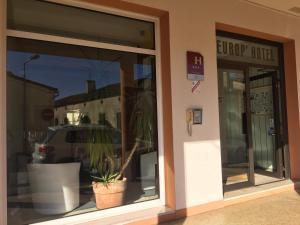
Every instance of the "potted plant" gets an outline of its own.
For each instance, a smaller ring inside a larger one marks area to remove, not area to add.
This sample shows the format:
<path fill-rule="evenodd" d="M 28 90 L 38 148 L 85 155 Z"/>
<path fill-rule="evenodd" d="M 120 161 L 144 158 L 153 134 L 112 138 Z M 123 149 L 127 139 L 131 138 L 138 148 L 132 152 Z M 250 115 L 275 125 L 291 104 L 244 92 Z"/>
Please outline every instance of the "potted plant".
<path fill-rule="evenodd" d="M 88 148 L 88 152 L 90 159 L 90 164 L 96 175 L 92 175 L 93 181 L 92 185 L 95 196 L 97 208 L 102 209 L 119 206 L 123 204 L 124 198 L 124 194 L 126 187 L 126 177 L 124 177 L 124 173 L 131 161 L 134 154 L 140 147 L 142 145 L 144 150 L 152 148 L 153 138 L 153 132 L 155 129 L 153 125 L 154 118 L 152 113 L 153 109 L 153 96 L 152 91 L 143 90 L 138 96 L 132 111 L 132 115 L 130 119 L 130 124 L 135 136 L 135 141 L 124 163 L 121 167 L 116 166 L 116 161 L 113 136 L 111 132 L 107 129 L 104 129 L 96 131 L 91 131 L 90 137 L 92 138 Z"/>
<path fill-rule="evenodd" d="M 100 209 L 108 208 L 120 205 L 123 203 L 123 198 L 126 185 L 126 179 L 121 180 L 117 179 L 119 174 L 116 167 L 116 160 L 113 139 L 112 131 L 108 129 L 97 129 L 91 131 L 89 135 L 90 139 L 88 149 L 88 153 L 90 160 L 90 164 L 92 171 L 92 176 L 93 180 L 92 185 L 95 196 L 96 203 L 96 207 Z"/>

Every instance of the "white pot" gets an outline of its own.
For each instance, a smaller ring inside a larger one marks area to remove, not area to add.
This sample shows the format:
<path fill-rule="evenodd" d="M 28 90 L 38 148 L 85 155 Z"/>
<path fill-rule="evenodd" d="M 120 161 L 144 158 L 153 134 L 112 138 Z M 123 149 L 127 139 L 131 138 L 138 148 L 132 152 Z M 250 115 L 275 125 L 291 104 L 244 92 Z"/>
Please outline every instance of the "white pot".
<path fill-rule="evenodd" d="M 31 192 L 34 209 L 39 213 L 47 215 L 60 214 L 68 212 L 79 206 L 79 175 L 80 163 L 62 163 L 58 164 L 28 164 L 27 166 Z"/>
<path fill-rule="evenodd" d="M 156 191 L 156 185 L 155 168 L 157 164 L 157 152 L 151 152 L 149 153 L 143 154 L 140 156 L 141 168 L 141 185 L 144 192 L 145 193 L 144 196 L 151 196 L 155 195 Z"/>

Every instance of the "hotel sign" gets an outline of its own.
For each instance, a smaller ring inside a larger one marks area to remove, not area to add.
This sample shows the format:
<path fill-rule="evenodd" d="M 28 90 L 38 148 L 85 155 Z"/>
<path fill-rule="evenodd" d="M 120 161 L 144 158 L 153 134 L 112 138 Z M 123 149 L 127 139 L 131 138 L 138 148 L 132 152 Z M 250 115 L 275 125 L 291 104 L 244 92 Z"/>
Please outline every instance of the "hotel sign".
<path fill-rule="evenodd" d="M 256 43 L 240 40 L 225 37 L 221 37 L 217 36 L 216 45 L 217 51 L 217 55 L 218 59 L 222 59 L 226 60 L 243 62 L 257 64 L 273 66 L 279 66 L 278 57 L 278 48 L 274 46 L 267 45 Z"/>
<path fill-rule="evenodd" d="M 204 57 L 200 54 L 201 53 L 188 51 L 187 54 L 187 76 L 188 80 L 197 81 L 204 80 Z"/>

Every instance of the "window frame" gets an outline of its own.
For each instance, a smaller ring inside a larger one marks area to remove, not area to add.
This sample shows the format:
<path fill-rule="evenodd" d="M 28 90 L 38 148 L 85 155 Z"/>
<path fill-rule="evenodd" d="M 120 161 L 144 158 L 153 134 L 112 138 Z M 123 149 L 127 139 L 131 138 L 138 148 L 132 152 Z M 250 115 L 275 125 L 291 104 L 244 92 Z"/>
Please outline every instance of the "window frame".
<path fill-rule="evenodd" d="M 6 39 L 6 22 L 7 18 L 6 9 L 6 0 L 0 2 L 0 22 L 0 34 L 2 33 L 4 35 L 0 35 L 0 68 L 2 68 L 0 72 L 0 114 L 1 112 L 0 121 L 0 165 L 1 163 L 0 170 L 0 175 L 2 178 L 0 181 L 0 198 L 2 201 L 0 204 L 0 224 L 7 225 L 7 156 L 6 152 L 7 140 L 6 115 L 6 54 L 7 50 Z"/>
<path fill-rule="evenodd" d="M 4 154 L 4 158 L 0 161 L 5 161 L 4 166 L 5 166 L 4 175 L 1 183 L 5 184 L 3 197 L 3 206 L 4 208 L 2 217 L 7 221 L 7 187 L 6 154 L 7 150 L 6 141 L 6 78 L 6 55 L 7 51 L 6 42 L 7 38 L 12 37 L 22 38 L 74 45 L 120 51 L 142 54 L 152 55 L 155 56 L 156 68 L 157 122 L 158 148 L 159 182 L 159 198 L 154 200 L 126 205 L 114 208 L 95 211 L 63 218 L 64 217 L 56 219 L 33 224 L 46 225 L 55 224 L 55 225 L 71 223 L 72 224 L 79 224 L 125 213 L 133 212 L 142 209 L 147 209 L 157 207 L 164 207 L 166 204 L 164 154 L 163 116 L 162 91 L 161 61 L 160 18 L 108 7 L 83 1 L 65 0 L 44 0 L 45 2 L 54 3 L 102 12 L 120 16 L 128 17 L 134 19 L 142 20 L 154 23 L 155 46 L 154 50 L 100 42 L 90 41 L 74 38 L 68 38 L 59 36 L 13 30 L 7 28 L 6 4 L 7 0 L 4 0 L 5 7 L 3 7 L 5 11 L 4 29 L 5 33 L 4 42 L 4 67 L 3 76 L 0 77 L 0 86 L 3 91 L 0 103 L 4 101 L 3 108 L 3 113 L 2 118 L 4 122 L 3 129 L 0 122 L 0 135 L 2 135 L 2 143 L 0 137 L 0 144 L 3 144 Z"/>

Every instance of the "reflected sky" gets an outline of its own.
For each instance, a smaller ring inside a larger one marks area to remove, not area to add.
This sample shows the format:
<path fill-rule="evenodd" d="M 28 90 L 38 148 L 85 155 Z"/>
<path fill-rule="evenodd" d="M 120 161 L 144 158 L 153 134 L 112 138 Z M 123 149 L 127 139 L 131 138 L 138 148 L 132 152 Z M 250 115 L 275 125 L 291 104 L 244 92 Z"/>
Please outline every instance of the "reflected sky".
<path fill-rule="evenodd" d="M 49 86 L 57 88 L 59 91 L 58 99 L 68 96 L 85 92 L 86 88 L 86 80 L 95 80 L 97 89 L 111 84 L 120 83 L 120 63 L 118 62 L 77 58 L 41 54 L 39 59 L 29 62 L 26 67 L 26 75 L 27 79 Z M 24 73 L 23 64 L 35 53 L 26 53 L 22 52 L 8 51 L 7 62 L 7 70 L 11 72 L 16 76 L 23 77 Z"/>
<path fill-rule="evenodd" d="M 40 54 L 40 58 L 27 64 L 26 69 L 26 79 L 59 89 L 59 94 L 56 99 L 64 98 L 68 96 L 82 93 L 86 91 L 86 80 L 96 80 L 96 89 L 113 84 L 120 83 L 120 63 L 116 61 L 108 61 L 77 58 Z M 8 51 L 7 60 L 7 70 L 20 77 L 24 77 L 24 71 L 23 67 L 25 62 L 36 53 L 28 53 L 12 51 Z M 152 79 L 152 68 L 150 65 L 134 64 L 134 79 L 143 79 L 145 78 Z"/>

